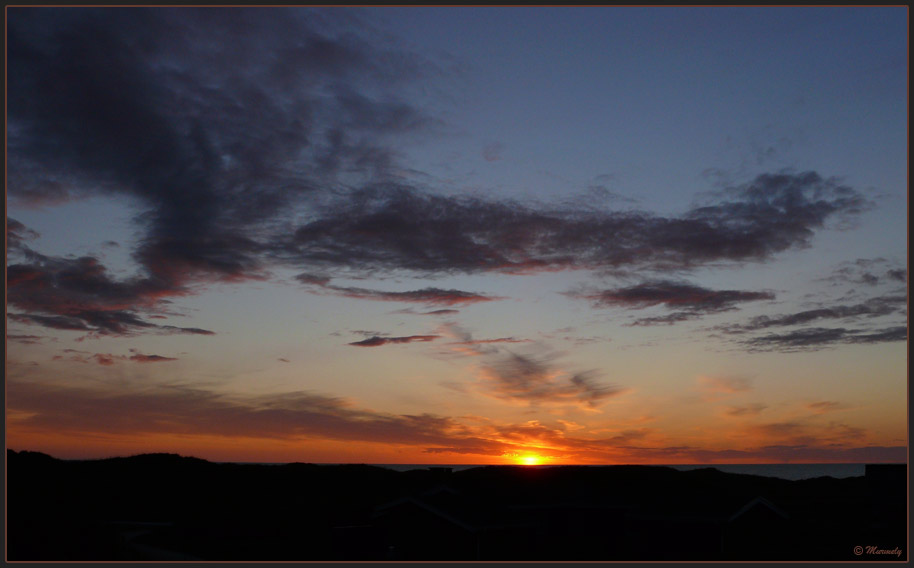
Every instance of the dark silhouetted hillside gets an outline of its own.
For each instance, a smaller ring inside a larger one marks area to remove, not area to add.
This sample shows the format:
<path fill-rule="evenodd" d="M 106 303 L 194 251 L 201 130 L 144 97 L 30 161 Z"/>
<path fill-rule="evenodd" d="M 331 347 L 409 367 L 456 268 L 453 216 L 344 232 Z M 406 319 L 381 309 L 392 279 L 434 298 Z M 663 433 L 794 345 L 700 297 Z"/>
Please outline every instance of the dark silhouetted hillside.
<path fill-rule="evenodd" d="M 487 466 L 455 472 L 442 468 L 398 472 L 375 466 L 292 464 L 282 465 L 220 464 L 173 454 L 154 454 L 86 461 L 62 461 L 38 452 L 8 452 L 8 558 L 14 560 L 463 560 L 899 560 L 899 556 L 856 556 L 854 546 L 900 547 L 906 560 L 906 466 L 868 466 L 868 477 L 793 481 L 748 475 L 727 474 L 711 468 L 683 471 L 658 466 L 554 467 Z"/>

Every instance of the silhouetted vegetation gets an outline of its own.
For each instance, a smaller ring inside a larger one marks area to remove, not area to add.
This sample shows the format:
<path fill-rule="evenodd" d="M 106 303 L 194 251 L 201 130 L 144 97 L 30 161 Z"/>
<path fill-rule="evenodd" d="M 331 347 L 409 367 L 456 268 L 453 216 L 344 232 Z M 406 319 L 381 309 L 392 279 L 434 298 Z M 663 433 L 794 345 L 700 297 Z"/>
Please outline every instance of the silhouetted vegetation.
<path fill-rule="evenodd" d="M 60 461 L 41 453 L 8 451 L 8 560 L 474 560 L 906 560 L 906 466 L 868 466 L 866 477 L 793 481 L 758 476 L 729 474 L 710 468 L 683 472 L 660 466 L 553 467 L 545 468 L 490 466 L 454 472 L 439 468 L 398 472 L 375 466 L 292 464 L 283 465 L 219 464 L 168 453 L 85 461 Z M 855 546 L 902 550 L 902 555 L 855 555 Z"/>

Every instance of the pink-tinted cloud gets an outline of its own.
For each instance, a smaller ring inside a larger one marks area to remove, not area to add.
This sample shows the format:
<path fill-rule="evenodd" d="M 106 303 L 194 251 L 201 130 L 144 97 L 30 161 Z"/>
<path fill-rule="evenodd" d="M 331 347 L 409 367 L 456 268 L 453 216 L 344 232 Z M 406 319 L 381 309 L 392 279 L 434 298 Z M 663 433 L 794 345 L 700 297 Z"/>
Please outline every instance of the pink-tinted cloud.
<path fill-rule="evenodd" d="M 6 338 L 8 341 L 26 344 L 35 344 L 40 343 L 41 340 L 45 338 L 45 336 L 32 335 L 22 334 L 7 334 Z"/>
<path fill-rule="evenodd" d="M 139 363 L 151 363 L 160 362 L 175 361 L 178 359 L 157 355 L 149 355 L 141 353 L 134 349 L 131 349 L 132 355 L 128 356 L 124 355 L 117 355 L 109 353 L 94 353 L 72 349 L 65 349 L 62 351 L 70 356 L 57 355 L 52 358 L 54 360 L 63 360 L 81 363 L 95 363 L 105 366 L 112 366 L 118 361 L 133 361 Z"/>
<path fill-rule="evenodd" d="M 48 257 L 30 251 L 26 256 L 27 262 L 8 265 L 7 293 L 9 305 L 25 312 L 11 312 L 7 315 L 16 322 L 40 325 L 54 329 L 84 331 L 99 335 L 131 336 L 140 333 L 213 335 L 212 331 L 195 328 L 186 328 L 149 322 L 143 316 L 154 315 L 161 311 L 166 298 L 186 295 L 190 291 L 153 278 L 138 278 L 119 280 L 112 278 L 98 259 L 90 256 L 75 258 Z"/>

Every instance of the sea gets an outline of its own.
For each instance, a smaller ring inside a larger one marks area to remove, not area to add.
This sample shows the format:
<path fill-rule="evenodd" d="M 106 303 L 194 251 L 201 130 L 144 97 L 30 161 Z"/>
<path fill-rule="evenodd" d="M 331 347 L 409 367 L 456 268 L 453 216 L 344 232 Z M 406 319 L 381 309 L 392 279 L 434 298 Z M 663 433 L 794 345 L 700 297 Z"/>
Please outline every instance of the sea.
<path fill-rule="evenodd" d="M 712 468 L 728 473 L 755 475 L 792 480 L 797 480 L 821 477 L 844 478 L 865 476 L 865 464 L 855 463 L 830 463 L 824 464 L 788 463 L 784 464 L 673 464 L 664 466 L 683 471 L 705 468 Z M 370 464 L 398 471 L 405 471 L 417 469 L 438 468 L 449 468 L 454 472 L 477 467 L 486 467 L 481 465 L 453 464 Z M 539 468 L 561 467 L 557 465 L 537 465 L 535 466 L 516 466 Z M 601 467 L 599 466 L 584 466 L 588 467 Z"/>

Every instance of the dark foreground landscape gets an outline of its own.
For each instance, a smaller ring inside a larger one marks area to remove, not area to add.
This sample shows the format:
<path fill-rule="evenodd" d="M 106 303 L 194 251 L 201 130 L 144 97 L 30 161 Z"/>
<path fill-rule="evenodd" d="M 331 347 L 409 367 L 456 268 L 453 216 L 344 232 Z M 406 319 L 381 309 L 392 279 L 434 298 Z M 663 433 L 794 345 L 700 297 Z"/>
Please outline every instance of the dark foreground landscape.
<path fill-rule="evenodd" d="M 7 557 L 8 561 L 185 560 L 594 560 L 907 560 L 907 471 L 905 465 L 867 465 L 865 477 L 835 479 L 828 477 L 796 481 L 720 472 L 711 468 L 683 471 L 658 466 L 554 467 L 490 466 L 454 472 L 443 467 L 400 472 L 372 466 L 291 464 L 285 465 L 220 464 L 166 453 L 87 461 L 62 461 L 40 453 L 7 451 Z"/>

